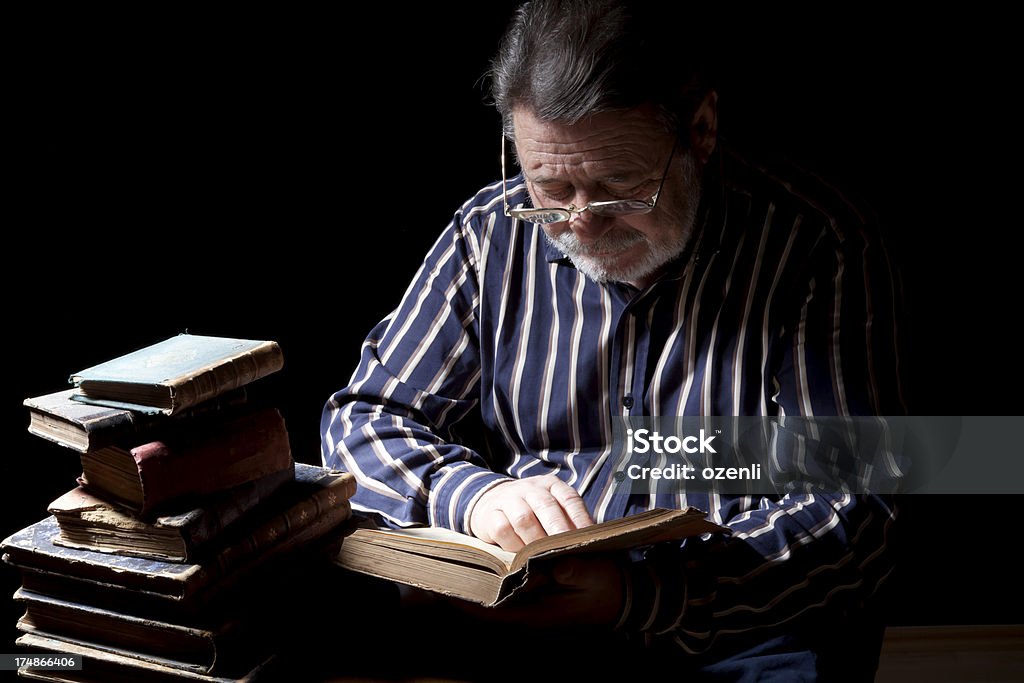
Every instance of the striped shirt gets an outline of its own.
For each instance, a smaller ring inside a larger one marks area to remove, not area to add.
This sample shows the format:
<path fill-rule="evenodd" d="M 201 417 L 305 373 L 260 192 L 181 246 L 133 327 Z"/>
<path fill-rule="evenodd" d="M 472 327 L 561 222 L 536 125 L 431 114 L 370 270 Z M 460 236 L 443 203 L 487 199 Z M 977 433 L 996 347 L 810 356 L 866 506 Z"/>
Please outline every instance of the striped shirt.
<path fill-rule="evenodd" d="M 349 385 L 329 398 L 322 417 L 323 463 L 355 473 L 360 487 L 351 505 L 396 526 L 433 525 L 468 533 L 468 516 L 481 494 L 504 480 L 554 473 L 578 491 L 596 522 L 659 507 L 696 506 L 733 530 L 732 537 L 692 541 L 670 553 L 656 552 L 632 566 L 624 624 L 627 628 L 663 634 L 691 652 L 706 650 L 720 637 L 778 624 L 819 607 L 868 594 L 891 568 L 886 542 L 895 513 L 882 499 L 812 491 L 775 497 L 689 493 L 613 496 L 612 421 L 616 416 L 729 415 L 805 416 L 903 414 L 897 375 L 894 278 L 887 254 L 867 219 L 837 192 L 809 175 L 768 170 L 722 150 L 705 169 L 696 233 L 686 251 L 659 280 L 643 291 L 622 283 L 598 284 L 582 275 L 545 239 L 539 226 L 504 216 L 500 182 L 487 187 L 462 206 L 429 253 L 398 308 L 370 332 Z M 509 182 L 511 205 L 529 202 L 522 176 Z"/>

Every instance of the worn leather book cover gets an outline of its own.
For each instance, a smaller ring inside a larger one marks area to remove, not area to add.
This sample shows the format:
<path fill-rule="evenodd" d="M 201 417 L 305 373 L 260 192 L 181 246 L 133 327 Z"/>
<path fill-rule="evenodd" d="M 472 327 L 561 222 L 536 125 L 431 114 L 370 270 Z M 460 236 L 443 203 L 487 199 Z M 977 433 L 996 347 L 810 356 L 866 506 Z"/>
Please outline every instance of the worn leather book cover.
<path fill-rule="evenodd" d="M 83 403 L 72 398 L 78 390 L 70 389 L 25 399 L 23 403 L 30 412 L 29 432 L 65 447 L 84 453 L 120 442 L 150 431 L 171 428 L 182 419 L 215 419 L 220 412 L 242 405 L 247 401 L 246 387 L 240 387 L 171 417 L 161 415 L 149 415 L 125 409 Z"/>
<path fill-rule="evenodd" d="M 68 380 L 79 389 L 72 399 L 87 403 L 127 409 L 147 413 L 160 413 L 171 415 L 280 370 L 283 365 L 283 353 L 275 341 L 251 340 L 181 334 L 150 346 L 74 373 Z"/>
<path fill-rule="evenodd" d="M 293 467 L 293 462 L 285 420 L 274 407 L 224 416 L 224 420 L 184 425 L 159 439 L 131 447 L 107 446 L 81 456 L 83 472 L 80 483 L 98 496 L 115 501 L 142 516 L 169 511 L 180 512 L 191 508 L 197 499 Z"/>
<path fill-rule="evenodd" d="M 152 520 L 144 519 L 126 508 L 94 495 L 80 486 L 62 495 L 49 505 L 49 512 L 56 517 L 61 533 L 53 540 L 56 545 L 176 562 L 196 562 L 223 533 L 280 488 L 295 478 L 291 467 L 198 500 L 197 507 L 173 514 L 161 515 Z"/>
<path fill-rule="evenodd" d="M 271 623 L 255 619 L 230 619 L 200 627 L 127 614 L 86 603 L 68 601 L 19 588 L 13 598 L 27 609 L 16 626 L 24 633 L 47 634 L 57 638 L 87 642 L 95 647 L 123 653 L 127 656 L 149 659 L 172 667 L 204 674 L 249 668 L 253 665 L 252 655 L 269 649 L 270 643 L 260 636 L 273 630 Z"/>
<path fill-rule="evenodd" d="M 329 582 L 333 566 L 330 560 L 337 552 L 345 523 L 321 537 L 288 552 L 277 553 L 250 569 L 248 565 L 210 582 L 183 599 L 161 593 L 125 587 L 107 582 L 38 569 L 19 567 L 23 590 L 70 602 L 90 605 L 138 617 L 211 630 L 217 624 L 249 618 L 254 614 L 281 613 L 294 603 L 294 586 Z"/>
<path fill-rule="evenodd" d="M 184 600 L 224 577 L 247 573 L 271 557 L 294 551 L 330 532 L 351 515 L 348 499 L 354 490 L 354 477 L 350 474 L 313 466 L 296 469 L 295 480 L 280 490 L 246 517 L 245 523 L 232 528 L 207 559 L 195 564 L 186 564 L 64 547 L 52 542 L 60 532 L 56 520 L 51 516 L 13 534 L 0 544 L 5 560 L 18 567 L 82 578 L 130 589 L 165 595 L 171 599 Z"/>

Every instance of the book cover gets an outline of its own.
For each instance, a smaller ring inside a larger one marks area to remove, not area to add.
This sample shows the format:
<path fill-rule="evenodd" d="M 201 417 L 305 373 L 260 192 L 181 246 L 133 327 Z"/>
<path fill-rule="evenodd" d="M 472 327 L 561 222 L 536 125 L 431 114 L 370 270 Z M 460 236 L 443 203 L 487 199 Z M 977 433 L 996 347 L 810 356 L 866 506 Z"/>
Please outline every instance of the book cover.
<path fill-rule="evenodd" d="M 112 499 L 140 515 L 149 515 L 173 502 L 178 511 L 190 509 L 198 498 L 292 468 L 293 463 L 285 420 L 274 407 L 232 415 L 225 420 L 199 425 L 189 424 L 190 429 L 180 429 L 161 438 L 129 449 L 111 445 L 81 456 L 83 474 L 80 483 L 101 497 Z"/>
<path fill-rule="evenodd" d="M 130 588 L 94 579 L 84 578 L 79 574 L 67 574 L 15 565 L 6 553 L 2 560 L 20 571 L 22 588 L 28 591 L 74 602 L 97 605 L 123 613 L 177 623 L 201 626 L 207 624 L 214 614 L 220 614 L 222 600 L 232 601 L 236 586 L 250 585 L 251 576 L 245 576 L 240 581 L 231 583 L 225 588 L 223 579 L 209 583 L 201 590 L 185 599 L 176 598 L 172 595 L 135 588 Z M 263 574 L 262 568 L 252 576 Z"/>
<path fill-rule="evenodd" d="M 15 644 L 29 652 L 71 654 L 83 656 L 83 668 L 77 671 L 51 671 L 19 669 L 19 675 L 27 679 L 63 683 L 136 683 L 140 681 L 155 683 L 179 683 L 183 681 L 195 681 L 201 683 L 249 683 L 257 680 L 259 675 L 272 660 L 272 655 L 247 672 L 237 676 L 210 675 L 174 668 L 160 663 L 128 656 L 122 653 L 92 647 L 88 643 L 58 638 L 42 633 L 26 633 L 15 640 Z"/>
<path fill-rule="evenodd" d="M 83 453 L 103 447 L 145 432 L 173 425 L 174 421 L 192 418 L 208 420 L 220 411 L 244 404 L 247 398 L 245 388 L 241 387 L 170 417 L 162 415 L 149 415 L 125 409 L 93 405 L 74 400 L 75 388 L 25 399 L 22 404 L 29 408 L 30 418 L 28 430 L 32 434 Z"/>
<path fill-rule="evenodd" d="M 327 582 L 326 576 L 334 566 L 329 560 L 337 553 L 344 524 L 320 538 L 286 553 L 275 554 L 249 571 L 243 568 L 209 582 L 182 600 L 171 595 L 138 589 L 74 575 L 24 567 L 14 567 L 20 570 L 22 590 L 76 603 L 91 605 L 133 616 L 211 630 L 217 624 L 243 619 L 268 612 L 275 613 L 294 601 L 294 586 Z"/>
<path fill-rule="evenodd" d="M 568 554 L 620 551 L 710 533 L 729 533 L 730 529 L 708 521 L 704 512 L 691 507 L 681 510 L 657 509 L 538 539 L 528 544 L 515 554 L 470 536 L 439 528 L 388 529 L 356 528 L 345 537 L 335 562 L 345 568 L 489 606 L 500 604 L 526 584 L 532 564 Z"/>
<path fill-rule="evenodd" d="M 277 371 L 283 366 L 283 355 L 277 342 L 181 334 L 150 346 L 72 374 L 68 380 L 78 388 L 73 400 L 148 413 L 173 414 Z"/>
<path fill-rule="evenodd" d="M 347 519 L 351 513 L 348 500 L 354 490 L 354 477 L 350 474 L 313 466 L 297 467 L 294 481 L 284 487 L 249 515 L 245 524 L 236 526 L 208 559 L 196 564 L 185 564 L 64 547 L 52 541 L 60 533 L 56 519 L 51 516 L 13 534 L 0 544 L 8 562 L 18 567 L 74 576 L 135 590 L 166 595 L 171 599 L 186 600 L 206 586 L 229 574 L 241 576 L 275 555 L 291 552 L 323 536 Z"/>
<path fill-rule="evenodd" d="M 200 506 L 178 514 L 158 516 L 154 521 L 147 521 L 125 508 L 94 495 L 82 487 L 77 487 L 53 501 L 47 510 L 57 518 L 60 532 L 53 543 L 64 546 L 174 562 L 195 562 L 222 533 L 294 477 L 294 467 L 290 467 L 199 500 Z"/>
<path fill-rule="evenodd" d="M 275 618 L 286 615 L 261 612 L 251 614 L 246 618 L 234 618 L 199 626 L 183 624 L 132 615 L 88 604 L 60 599 L 19 588 L 13 598 L 25 607 L 25 613 L 18 622 L 17 628 L 24 633 L 46 634 L 58 638 L 83 642 L 97 648 L 120 653 L 130 657 L 145 659 L 167 666 L 205 674 L 247 670 L 270 654 L 273 637 L 282 638 L 280 623 L 275 623 Z"/>

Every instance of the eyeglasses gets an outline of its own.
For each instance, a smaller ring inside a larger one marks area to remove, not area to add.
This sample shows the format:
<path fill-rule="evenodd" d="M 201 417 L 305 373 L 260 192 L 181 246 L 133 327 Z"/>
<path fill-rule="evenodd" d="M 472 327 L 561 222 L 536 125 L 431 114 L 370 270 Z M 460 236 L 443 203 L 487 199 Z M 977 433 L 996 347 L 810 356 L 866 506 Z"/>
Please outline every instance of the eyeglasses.
<path fill-rule="evenodd" d="M 511 208 L 508 202 L 506 172 L 506 138 L 502 134 L 501 159 L 504 212 L 506 216 L 513 217 L 539 224 L 548 224 L 566 221 L 574 214 L 580 214 L 586 211 L 603 216 L 624 216 L 650 213 L 655 207 L 670 168 L 676 145 L 674 143 L 657 191 L 649 200 L 635 199 L 600 201 L 589 202 L 581 208 L 577 208 L 573 205 L 563 208 Z"/>

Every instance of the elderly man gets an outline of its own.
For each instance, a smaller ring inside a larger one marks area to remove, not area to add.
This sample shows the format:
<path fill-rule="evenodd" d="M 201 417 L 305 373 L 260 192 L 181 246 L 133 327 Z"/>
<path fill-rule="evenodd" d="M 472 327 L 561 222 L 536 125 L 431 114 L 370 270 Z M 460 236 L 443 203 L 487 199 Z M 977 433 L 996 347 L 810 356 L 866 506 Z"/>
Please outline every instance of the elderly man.
<path fill-rule="evenodd" d="M 611 457 L 612 421 L 623 416 L 772 416 L 883 415 L 903 412 L 896 372 L 893 278 L 885 251 L 863 217 L 842 195 L 804 174 L 779 171 L 747 160 L 718 143 L 717 93 L 703 80 L 688 32 L 700 31 L 661 3 L 537 0 L 518 9 L 492 65 L 492 94 L 504 122 L 502 180 L 484 188 L 460 208 L 429 254 L 398 308 L 370 333 L 351 383 L 328 400 L 322 423 L 324 463 L 354 472 L 360 485 L 352 506 L 395 526 L 428 525 L 450 528 L 514 550 L 536 538 L 657 507 L 697 506 L 733 532 L 630 558 L 603 556 L 556 565 L 545 595 L 507 613 L 526 622 L 604 625 L 678 652 L 701 670 L 735 677 L 781 668 L 806 680 L 834 665 L 870 678 L 880 632 L 850 627 L 892 566 L 885 546 L 895 514 L 879 497 L 811 488 L 775 496 L 727 495 L 692 490 L 644 495 L 617 494 Z M 510 153 L 513 149 L 522 173 L 507 178 Z M 866 649 L 848 637 L 868 635 Z"/>

